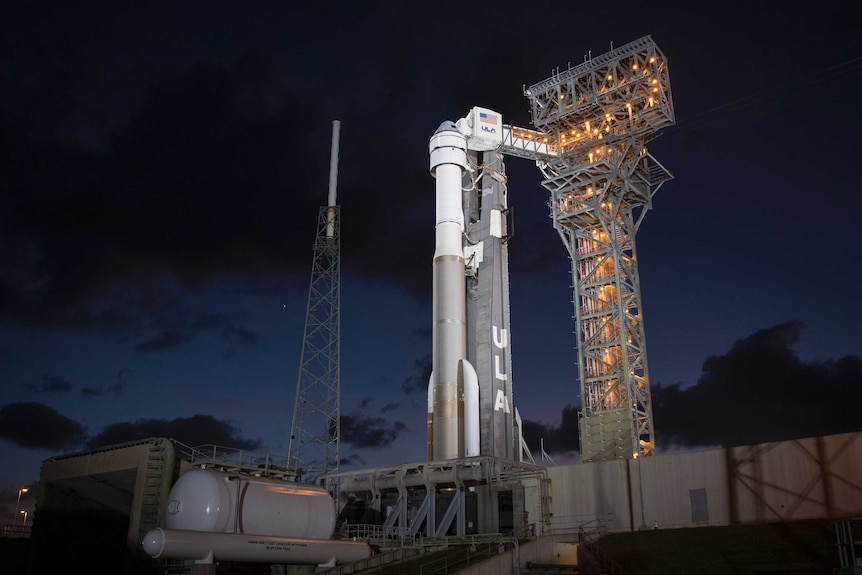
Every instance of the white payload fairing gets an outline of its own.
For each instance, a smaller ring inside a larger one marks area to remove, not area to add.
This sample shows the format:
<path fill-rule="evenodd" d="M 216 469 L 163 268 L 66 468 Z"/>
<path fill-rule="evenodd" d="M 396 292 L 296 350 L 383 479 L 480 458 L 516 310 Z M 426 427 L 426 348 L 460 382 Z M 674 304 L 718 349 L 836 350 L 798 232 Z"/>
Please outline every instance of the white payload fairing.
<path fill-rule="evenodd" d="M 429 141 L 430 171 L 436 182 L 435 249 L 433 263 L 433 286 L 432 369 L 428 394 L 428 456 L 430 460 L 446 460 L 480 455 L 479 386 L 476 370 L 467 358 L 465 260 L 463 247 L 464 221 L 462 178 L 470 169 L 467 156 L 467 149 L 476 151 L 493 150 L 502 143 L 502 122 L 500 114 L 483 108 L 473 108 L 470 114 L 456 123 L 446 120 Z"/>

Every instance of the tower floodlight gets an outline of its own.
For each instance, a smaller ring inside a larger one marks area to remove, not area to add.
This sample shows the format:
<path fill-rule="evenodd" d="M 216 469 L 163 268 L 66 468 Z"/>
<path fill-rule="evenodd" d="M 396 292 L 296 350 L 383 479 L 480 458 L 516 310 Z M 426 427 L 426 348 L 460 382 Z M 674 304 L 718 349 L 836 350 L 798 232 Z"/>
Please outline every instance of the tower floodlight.
<path fill-rule="evenodd" d="M 582 461 L 632 458 L 654 454 L 655 445 L 635 236 L 656 191 L 673 176 L 647 152 L 646 143 L 662 128 L 675 123 L 666 58 L 648 35 L 533 85 L 524 91 L 530 101 L 533 126 L 545 136 L 539 144 L 554 152 L 536 161 L 545 178 L 542 185 L 550 191 L 551 218 L 571 258 L 581 395 L 580 430 Z M 517 129 L 513 129 L 513 137 L 518 141 Z"/>

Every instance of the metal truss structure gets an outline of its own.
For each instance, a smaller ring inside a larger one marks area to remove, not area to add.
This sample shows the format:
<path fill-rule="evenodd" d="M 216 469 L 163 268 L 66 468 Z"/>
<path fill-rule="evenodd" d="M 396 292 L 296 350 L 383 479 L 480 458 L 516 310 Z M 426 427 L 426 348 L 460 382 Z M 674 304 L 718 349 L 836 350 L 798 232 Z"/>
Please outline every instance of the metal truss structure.
<path fill-rule="evenodd" d="M 309 481 L 338 469 L 340 453 L 340 273 L 341 213 L 336 201 L 337 191 L 338 157 L 341 121 L 333 119 L 328 198 L 328 204 L 320 208 L 316 235 L 299 370 L 291 429 L 287 468 L 297 481 Z"/>
<path fill-rule="evenodd" d="M 339 460 L 340 432 L 339 416 L 340 402 L 340 206 L 326 206 L 320 208 L 306 315 L 305 326 L 290 439 L 288 458 L 289 466 L 298 481 L 311 479 L 337 469 Z"/>
<path fill-rule="evenodd" d="M 655 445 L 635 241 L 636 233 L 656 191 L 673 176 L 647 152 L 646 144 L 657 131 L 675 122 L 666 59 L 649 35 L 559 73 L 524 90 L 531 103 L 532 124 L 540 133 L 512 128 L 505 152 L 524 157 L 534 156 L 545 178 L 542 185 L 550 191 L 551 219 L 571 257 L 582 407 L 580 415 L 581 454 L 583 462 L 653 455 Z"/>
<path fill-rule="evenodd" d="M 533 464 L 494 457 L 475 457 L 328 474 L 323 479 L 336 482 L 349 499 L 342 509 L 340 519 L 355 525 L 378 524 L 379 535 L 385 538 L 441 537 L 510 532 L 523 536 L 525 526 L 513 519 L 525 517 L 524 490 L 529 488 L 539 503 L 540 515 L 534 519 L 542 533 L 551 522 L 551 486 L 545 468 Z M 498 510 L 507 498 L 512 507 L 507 518 Z M 386 518 L 380 523 L 369 518 Z"/>

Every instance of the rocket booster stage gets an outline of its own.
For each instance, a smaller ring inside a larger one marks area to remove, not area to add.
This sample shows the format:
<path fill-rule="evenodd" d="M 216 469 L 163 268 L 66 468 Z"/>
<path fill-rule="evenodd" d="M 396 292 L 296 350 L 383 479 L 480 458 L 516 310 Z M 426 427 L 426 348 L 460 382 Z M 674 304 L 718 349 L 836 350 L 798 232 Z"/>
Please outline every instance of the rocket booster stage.
<path fill-rule="evenodd" d="M 467 359 L 466 341 L 465 261 L 462 244 L 464 217 L 462 205 L 462 176 L 468 169 L 466 152 L 467 140 L 452 121 L 443 122 L 430 141 L 430 170 L 436 181 L 435 252 L 433 262 L 433 315 L 432 372 L 429 384 L 429 460 L 446 460 L 479 455 L 479 392 L 476 371 Z"/>

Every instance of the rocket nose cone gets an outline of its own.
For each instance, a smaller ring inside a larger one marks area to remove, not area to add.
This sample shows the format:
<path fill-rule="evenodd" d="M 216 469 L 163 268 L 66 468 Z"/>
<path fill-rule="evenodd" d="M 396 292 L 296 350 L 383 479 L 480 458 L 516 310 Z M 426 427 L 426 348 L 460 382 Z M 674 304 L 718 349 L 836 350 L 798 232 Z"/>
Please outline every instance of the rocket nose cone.
<path fill-rule="evenodd" d="M 149 531 L 144 537 L 142 541 L 142 545 L 145 552 L 152 557 L 156 558 L 159 557 L 164 549 L 165 539 L 163 528 L 156 528 Z"/>

